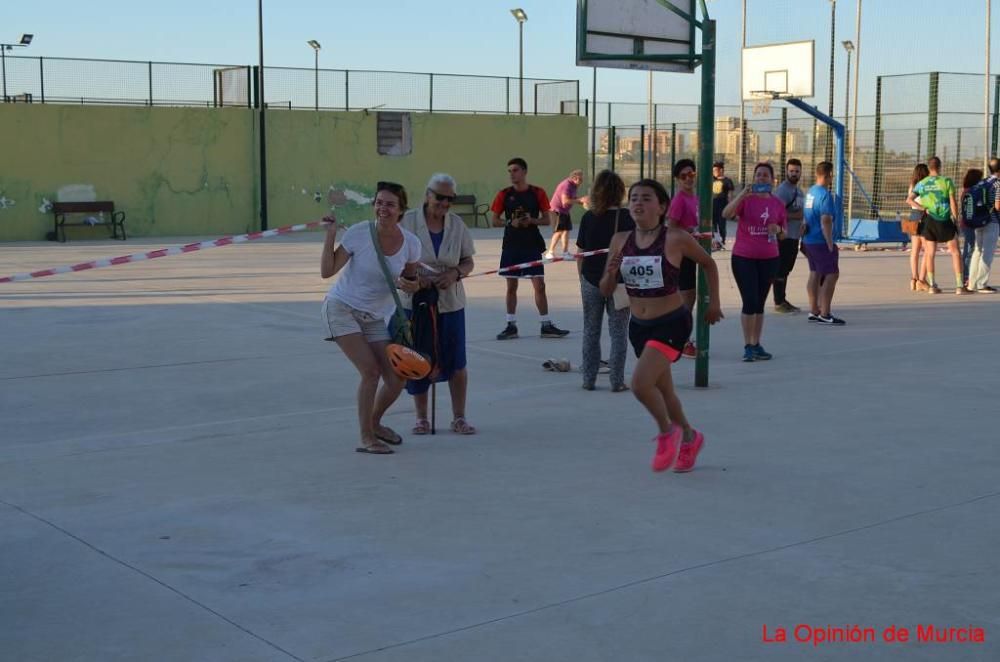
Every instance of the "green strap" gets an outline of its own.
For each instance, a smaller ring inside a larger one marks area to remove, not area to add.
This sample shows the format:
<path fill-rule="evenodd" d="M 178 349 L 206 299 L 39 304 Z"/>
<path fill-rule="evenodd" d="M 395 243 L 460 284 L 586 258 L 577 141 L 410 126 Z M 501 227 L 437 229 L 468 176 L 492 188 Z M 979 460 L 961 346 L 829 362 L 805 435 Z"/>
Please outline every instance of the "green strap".
<path fill-rule="evenodd" d="M 401 301 L 398 295 L 396 284 L 390 273 L 386 259 L 380 245 L 376 228 L 376 221 L 372 220 L 369 225 L 372 241 L 380 266 L 396 305 L 396 309 L 394 313 L 397 329 L 397 334 L 402 334 L 402 338 L 407 346 L 412 347 L 413 341 L 409 321 L 405 315 Z M 405 247 L 405 237 L 404 239 L 404 249 Z"/>

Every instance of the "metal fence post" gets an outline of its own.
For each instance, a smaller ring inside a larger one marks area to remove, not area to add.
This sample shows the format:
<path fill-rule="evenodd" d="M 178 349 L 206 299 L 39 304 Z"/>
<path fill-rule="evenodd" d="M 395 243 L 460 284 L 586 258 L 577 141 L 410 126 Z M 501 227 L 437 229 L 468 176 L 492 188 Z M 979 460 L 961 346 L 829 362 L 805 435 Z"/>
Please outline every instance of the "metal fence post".
<path fill-rule="evenodd" d="M 39 57 L 39 69 L 40 81 L 41 103 L 45 104 L 45 95 L 44 72 L 43 57 Z"/>
<path fill-rule="evenodd" d="M 676 162 L 677 134 L 677 123 L 671 123 L 671 145 L 670 158 L 671 186 L 670 191 L 672 197 L 675 190 L 675 183 L 672 174 L 672 170 L 673 166 Z"/>
<path fill-rule="evenodd" d="M 639 166 L 640 179 L 645 178 L 645 147 L 646 125 L 640 125 L 640 162 Z"/>
<path fill-rule="evenodd" d="M 148 77 L 149 99 L 149 106 L 152 107 L 153 105 L 153 87 L 152 64 L 151 60 L 148 64 Z"/>
<path fill-rule="evenodd" d="M 990 155 L 996 157 L 998 146 L 998 131 L 1000 131 L 1000 76 L 996 76 L 994 80 L 995 81 L 994 102 L 994 108 L 992 128 L 991 148 Z"/>
<path fill-rule="evenodd" d="M 615 170 L 615 163 L 616 131 L 614 126 L 609 126 L 609 137 L 608 144 L 610 164 L 610 169 L 613 173 Z"/>
<path fill-rule="evenodd" d="M 345 70 L 345 111 L 349 111 L 349 70 Z"/>
<path fill-rule="evenodd" d="M 937 130 L 939 93 L 939 72 L 931 72 L 929 82 L 928 124 L 927 129 L 927 158 L 936 155 L 937 145 Z"/>
<path fill-rule="evenodd" d="M 953 179 L 957 181 L 960 177 L 962 141 L 962 128 L 956 128 L 957 138 L 956 153 L 954 169 L 954 175 Z"/>
<path fill-rule="evenodd" d="M 506 101 L 506 114 L 510 115 L 510 77 L 506 77 L 506 95 L 505 93 Z"/>
<path fill-rule="evenodd" d="M 253 85 L 252 81 L 254 80 L 253 71 L 252 67 L 248 66 L 247 68 L 247 78 L 248 90 L 253 90 Z M 248 94 L 247 107 L 251 108 L 253 104 L 252 103 L 251 94 Z M 224 104 L 224 98 L 223 100 L 223 106 Z"/>
<path fill-rule="evenodd" d="M 746 119 L 741 120 L 740 139 L 740 148 L 741 152 L 740 163 L 741 163 L 740 182 L 741 186 L 745 185 L 746 179 L 746 173 L 748 145 L 747 135 L 748 123 Z"/>
<path fill-rule="evenodd" d="M 787 107 L 782 105 L 781 112 L 781 127 L 779 156 L 781 165 L 781 175 L 783 181 L 786 174 L 787 140 Z"/>
<path fill-rule="evenodd" d="M 430 72 L 429 77 L 429 113 L 433 113 L 433 107 L 434 85 L 434 74 Z"/>
<path fill-rule="evenodd" d="M 882 171 L 883 167 L 882 158 L 882 80 L 882 76 L 877 76 L 875 111 L 875 146 L 872 191 L 872 207 L 870 211 L 872 218 L 878 218 L 878 211 L 882 206 L 881 196 L 882 192 Z M 855 126 L 857 127 L 857 120 Z"/>

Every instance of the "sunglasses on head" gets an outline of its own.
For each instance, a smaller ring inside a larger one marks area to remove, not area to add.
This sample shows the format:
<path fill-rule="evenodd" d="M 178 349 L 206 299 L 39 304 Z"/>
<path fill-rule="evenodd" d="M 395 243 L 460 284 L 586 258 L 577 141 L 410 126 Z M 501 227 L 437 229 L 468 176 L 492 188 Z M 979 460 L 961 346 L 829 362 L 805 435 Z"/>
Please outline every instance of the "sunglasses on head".
<path fill-rule="evenodd" d="M 441 194 L 428 188 L 426 193 L 432 194 L 438 202 L 448 201 L 453 203 L 457 196 L 451 195 Z"/>

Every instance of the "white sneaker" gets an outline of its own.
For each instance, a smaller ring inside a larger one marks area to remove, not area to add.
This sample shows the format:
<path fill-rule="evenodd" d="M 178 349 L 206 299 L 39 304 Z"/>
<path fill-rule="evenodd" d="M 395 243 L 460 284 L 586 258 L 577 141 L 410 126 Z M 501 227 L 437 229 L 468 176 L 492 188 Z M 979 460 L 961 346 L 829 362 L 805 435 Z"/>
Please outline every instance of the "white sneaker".
<path fill-rule="evenodd" d="M 563 259 L 568 260 L 574 260 L 575 258 L 575 254 L 568 252 L 564 252 L 562 256 Z"/>
<path fill-rule="evenodd" d="M 547 251 L 543 253 L 542 258 L 545 259 L 554 259 L 554 255 L 551 251 Z"/>

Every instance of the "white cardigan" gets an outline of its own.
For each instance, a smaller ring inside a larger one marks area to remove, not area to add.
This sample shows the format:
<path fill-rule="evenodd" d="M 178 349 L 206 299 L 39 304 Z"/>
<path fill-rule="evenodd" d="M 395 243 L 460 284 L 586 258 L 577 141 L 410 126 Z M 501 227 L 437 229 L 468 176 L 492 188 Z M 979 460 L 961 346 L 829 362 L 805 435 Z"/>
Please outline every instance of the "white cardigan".
<path fill-rule="evenodd" d="M 416 235 L 420 241 L 422 249 L 421 261 L 439 271 L 444 271 L 458 266 L 461 259 L 473 256 L 475 252 L 473 241 L 465 223 L 459 215 L 449 212 L 444 219 L 444 233 L 438 255 L 436 255 L 427 225 L 422 205 L 416 208 L 408 210 L 401 219 L 400 226 Z M 463 309 L 466 305 L 466 298 L 463 283 L 459 281 L 449 288 L 439 291 L 438 311 L 442 313 L 452 312 Z M 410 296 L 401 292 L 404 308 L 411 309 Z"/>

